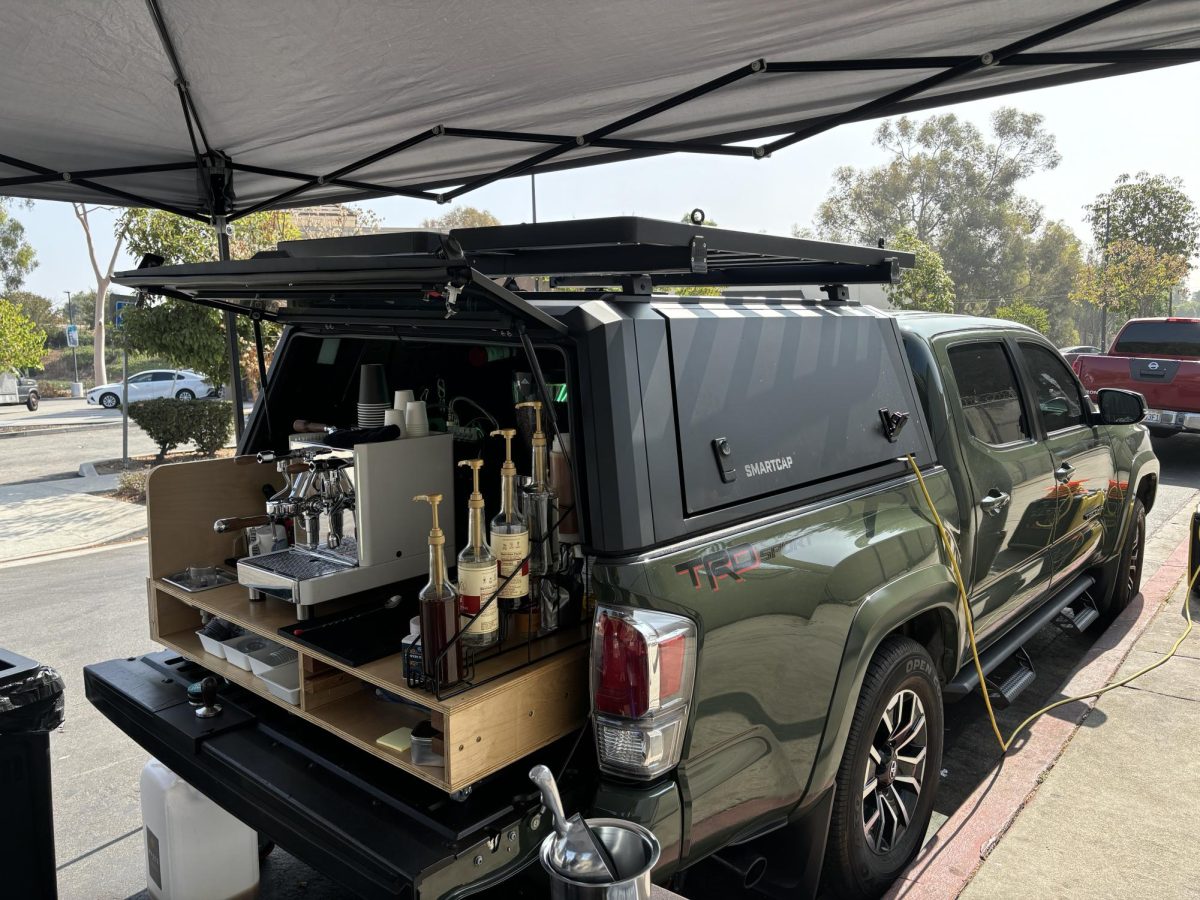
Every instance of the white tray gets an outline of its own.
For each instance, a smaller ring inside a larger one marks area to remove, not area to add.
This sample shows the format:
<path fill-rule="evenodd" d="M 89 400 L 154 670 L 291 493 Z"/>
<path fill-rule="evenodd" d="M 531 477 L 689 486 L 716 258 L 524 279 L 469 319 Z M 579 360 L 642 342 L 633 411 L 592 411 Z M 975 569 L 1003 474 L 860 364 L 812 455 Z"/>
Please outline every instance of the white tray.
<path fill-rule="evenodd" d="M 266 648 L 270 642 L 265 638 L 255 634 L 247 634 L 221 642 L 225 658 L 234 665 L 246 671 L 252 671 L 248 654 L 260 651 Z"/>
<path fill-rule="evenodd" d="M 205 652 L 222 659 L 225 659 L 225 648 L 222 643 L 205 634 L 200 631 L 195 632 L 199 639 Z"/>
<path fill-rule="evenodd" d="M 299 705 L 299 669 L 297 663 L 289 663 L 268 669 L 259 676 L 273 695 L 293 705 Z"/>
<path fill-rule="evenodd" d="M 251 669 L 256 676 L 261 676 L 270 669 L 287 664 L 297 664 L 298 656 L 296 651 L 268 640 L 268 646 L 258 651 L 248 654 L 248 658 Z"/>

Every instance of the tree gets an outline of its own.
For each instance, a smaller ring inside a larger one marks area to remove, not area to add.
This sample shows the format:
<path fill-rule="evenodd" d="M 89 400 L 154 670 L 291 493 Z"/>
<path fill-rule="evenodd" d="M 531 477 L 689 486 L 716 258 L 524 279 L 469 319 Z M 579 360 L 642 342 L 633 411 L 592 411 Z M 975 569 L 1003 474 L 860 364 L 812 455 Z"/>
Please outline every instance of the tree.
<path fill-rule="evenodd" d="M 93 366 L 95 385 L 107 383 L 107 376 L 105 356 L 106 334 L 106 300 L 116 262 L 125 237 L 125 229 L 120 226 L 120 219 L 114 235 L 115 239 L 113 248 L 106 267 L 102 269 L 98 260 L 96 247 L 93 238 L 89 214 L 101 207 L 88 208 L 84 203 L 72 203 L 75 214 L 84 232 L 90 261 L 96 280 L 93 326 Z"/>
<path fill-rule="evenodd" d="M 835 171 L 833 187 L 819 208 L 815 222 L 818 233 L 827 238 L 872 245 L 881 237 L 890 243 L 907 227 L 917 239 L 937 252 L 956 287 L 956 310 L 970 309 L 970 301 L 1011 296 L 1021 269 L 1025 243 L 1041 223 L 1041 207 L 1016 191 L 1020 182 L 1035 172 L 1056 167 L 1060 159 L 1053 136 L 1044 129 L 1042 116 L 1004 107 L 992 115 L 990 141 L 975 126 L 948 113 L 917 122 L 906 117 L 885 121 L 875 130 L 875 144 L 891 156 L 885 164 L 864 170 L 844 166 Z"/>
<path fill-rule="evenodd" d="M 884 288 L 889 299 L 897 308 L 944 312 L 953 312 L 955 291 L 953 282 L 946 272 L 941 258 L 933 248 L 916 237 L 910 228 L 902 228 L 888 245 L 895 249 L 915 253 L 916 260 L 913 268 L 903 270 L 898 283 Z"/>
<path fill-rule="evenodd" d="M 1026 325 L 1044 334 L 1048 333 L 1049 327 L 1049 317 L 1046 310 L 1021 299 L 1011 301 L 996 308 L 995 317 Z"/>
<path fill-rule="evenodd" d="M 24 227 L 18 220 L 12 217 L 7 208 L 10 202 L 7 198 L 0 197 L 0 290 L 13 291 L 20 287 L 26 277 L 37 265 L 35 252 L 24 238 Z"/>
<path fill-rule="evenodd" d="M 1079 306 L 1070 298 L 1075 281 L 1084 264 L 1082 243 L 1070 228 L 1061 221 L 1050 221 L 1035 235 L 1026 242 L 1024 253 L 1024 265 L 1014 295 L 1035 306 L 1045 309 L 1049 320 L 1049 330 L 1045 333 L 1059 346 L 1079 343 L 1079 332 L 1074 320 Z"/>
<path fill-rule="evenodd" d="M 0 295 L 18 307 L 24 315 L 32 321 L 37 327 L 46 332 L 61 327 L 63 320 L 59 312 L 55 308 L 52 300 L 32 292 L 17 290 L 10 290 L 6 294 L 0 290 Z"/>
<path fill-rule="evenodd" d="M 487 210 L 482 210 L 469 206 L 456 206 L 441 216 L 423 219 L 420 228 L 448 231 L 452 229 L 497 226 L 501 224 L 500 220 Z"/>
<path fill-rule="evenodd" d="M 1164 315 L 1170 289 L 1180 283 L 1187 274 L 1186 260 L 1178 254 L 1161 253 L 1152 247 L 1124 239 L 1110 243 L 1107 258 L 1093 256 L 1077 276 L 1072 293 L 1073 298 L 1123 318 Z"/>
<path fill-rule="evenodd" d="M 1099 194 L 1092 203 L 1084 207 L 1093 235 L 1094 245 L 1099 248 L 1119 242 L 1153 248 L 1160 255 L 1182 256 L 1189 264 L 1200 248 L 1200 212 L 1185 191 L 1181 178 L 1140 172 L 1135 176 L 1122 174 L 1109 191 Z"/>
<path fill-rule="evenodd" d="M 46 333 L 24 314 L 16 303 L 0 299 L 0 372 L 13 368 L 22 369 L 40 366 Z"/>
<path fill-rule="evenodd" d="M 216 384 L 225 383 L 230 376 L 223 316 L 217 311 L 197 304 L 170 298 L 160 298 L 125 313 L 125 332 L 131 348 L 168 359 L 178 366 L 194 369 Z M 130 208 L 123 214 L 116 227 L 126 233 L 130 251 L 139 256 L 150 252 L 162 256 L 166 265 L 214 261 L 218 255 L 215 231 L 208 225 L 161 211 Z M 262 250 L 274 249 L 279 241 L 299 239 L 300 235 L 286 211 L 267 211 L 248 216 L 236 222 L 230 240 L 230 255 L 234 258 L 247 258 Z M 263 322 L 263 336 L 268 355 L 281 330 L 274 323 Z M 243 343 L 253 341 L 253 328 L 247 317 L 238 316 L 238 337 Z M 257 363 L 244 367 L 253 392 L 257 390 Z"/>

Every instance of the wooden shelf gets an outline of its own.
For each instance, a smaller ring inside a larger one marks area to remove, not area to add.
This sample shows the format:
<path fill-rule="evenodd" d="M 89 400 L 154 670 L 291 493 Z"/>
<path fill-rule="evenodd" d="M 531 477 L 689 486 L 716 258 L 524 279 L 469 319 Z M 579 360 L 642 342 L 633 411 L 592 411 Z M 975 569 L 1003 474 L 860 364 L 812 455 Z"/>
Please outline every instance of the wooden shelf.
<path fill-rule="evenodd" d="M 246 671 L 221 658 L 206 652 L 193 629 L 156 637 L 158 642 L 187 658 L 201 665 L 206 669 L 292 712 L 298 711 L 298 707 L 272 694 L 265 683 L 251 672 Z"/>
<path fill-rule="evenodd" d="M 151 577 L 147 582 L 151 637 L 190 660 L 448 793 L 465 788 L 583 725 L 588 709 L 586 626 L 534 642 L 533 663 L 510 671 L 530 653 L 525 643 L 476 664 L 474 682 L 494 679 L 438 701 L 431 692 L 408 687 L 400 653 L 357 667 L 348 666 L 279 632 L 278 628 L 297 622 L 294 605 L 270 598 L 251 602 L 248 589 L 236 583 L 194 593 L 164 582 L 161 577 L 195 564 L 220 564 L 239 553 L 233 536 L 213 534 L 212 521 L 220 516 L 254 514 L 262 509 L 263 486 L 278 479 L 273 472 L 227 459 L 160 466 L 151 474 L 148 508 Z M 258 677 L 206 652 L 195 634 L 203 611 L 298 651 L 300 707 L 275 697 Z M 411 727 L 429 718 L 444 735 L 445 767 L 416 766 L 408 752 L 398 753 L 376 744 L 377 738 L 400 727 Z M 412 706 L 376 698 L 375 687 L 407 700 Z M 336 602 L 321 605 L 321 613 L 336 613 L 347 606 Z"/>

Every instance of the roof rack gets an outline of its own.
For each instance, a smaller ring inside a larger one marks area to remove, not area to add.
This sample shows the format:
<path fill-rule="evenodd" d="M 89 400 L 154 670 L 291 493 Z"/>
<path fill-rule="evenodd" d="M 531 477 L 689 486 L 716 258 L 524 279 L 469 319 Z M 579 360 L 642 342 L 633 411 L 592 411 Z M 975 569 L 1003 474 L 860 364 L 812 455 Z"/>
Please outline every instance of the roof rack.
<path fill-rule="evenodd" d="M 550 277 L 554 286 L 593 287 L 620 285 L 640 293 L 654 286 L 736 286 L 894 283 L 902 270 L 915 264 L 914 254 L 895 250 L 760 234 L 627 216 L 542 223 L 458 229 L 449 232 L 403 231 L 360 236 L 281 242 L 277 250 L 262 256 L 293 257 L 431 256 L 446 259 L 458 258 L 485 276 L 496 278 L 524 276 Z"/>

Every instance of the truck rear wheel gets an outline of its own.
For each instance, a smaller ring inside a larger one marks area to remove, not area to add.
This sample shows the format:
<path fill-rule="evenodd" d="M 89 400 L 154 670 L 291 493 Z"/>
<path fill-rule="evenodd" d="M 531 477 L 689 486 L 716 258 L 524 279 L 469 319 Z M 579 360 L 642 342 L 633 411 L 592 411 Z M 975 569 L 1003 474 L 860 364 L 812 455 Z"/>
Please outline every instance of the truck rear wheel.
<path fill-rule="evenodd" d="M 838 898 L 871 898 L 880 896 L 907 866 L 920 847 L 930 819 L 940 772 L 943 737 L 942 693 L 934 664 L 926 649 L 912 639 L 896 635 L 885 640 L 872 659 L 864 680 L 838 776 L 823 873 L 827 888 Z"/>
<path fill-rule="evenodd" d="M 1100 597 L 1106 599 L 1101 609 L 1101 620 L 1107 624 L 1117 617 L 1128 605 L 1141 588 L 1146 524 L 1145 506 L 1137 496 L 1132 502 L 1131 518 L 1123 547 L 1115 569 L 1107 576 L 1106 583 L 1101 586 Z"/>

